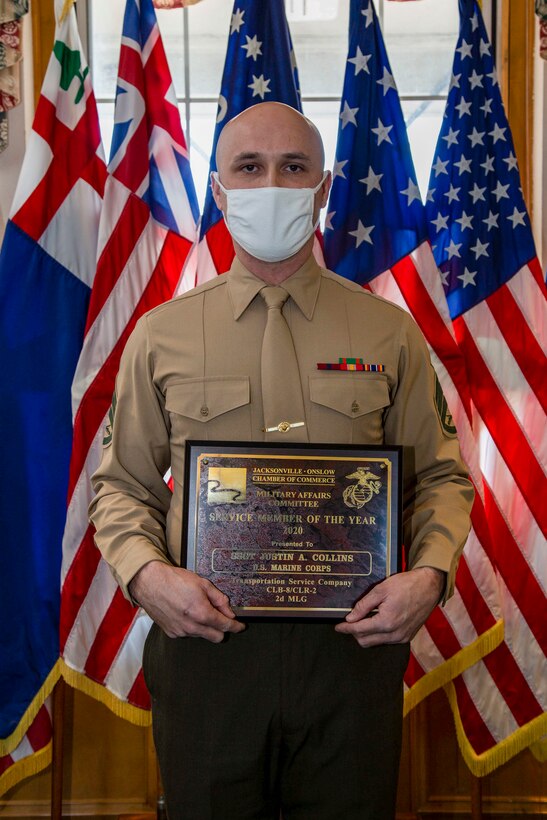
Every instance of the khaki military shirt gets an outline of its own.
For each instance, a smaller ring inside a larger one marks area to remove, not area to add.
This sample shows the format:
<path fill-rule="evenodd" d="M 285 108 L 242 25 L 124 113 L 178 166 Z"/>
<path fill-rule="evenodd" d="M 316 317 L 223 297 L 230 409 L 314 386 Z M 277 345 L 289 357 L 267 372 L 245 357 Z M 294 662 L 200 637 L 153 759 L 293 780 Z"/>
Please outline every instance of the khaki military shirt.
<path fill-rule="evenodd" d="M 138 570 L 153 559 L 180 565 L 185 440 L 264 441 L 260 362 L 267 309 L 258 291 L 266 284 L 246 270 L 236 258 L 230 272 L 154 309 L 139 321 L 126 346 L 117 378 L 113 424 L 106 438 L 102 461 L 92 480 L 97 493 L 90 510 L 98 547 L 111 567 L 125 595 L 130 598 L 127 586 Z M 315 443 L 400 444 L 404 449 L 403 504 L 403 534 L 411 568 L 432 566 L 448 573 L 445 598 L 452 593 L 456 564 L 467 535 L 473 493 L 456 439 L 440 417 L 435 398 L 435 377 L 423 336 L 411 317 L 401 309 L 316 264 L 312 257 L 282 285 L 291 295 L 282 309 L 294 339 L 301 380 L 308 440 Z M 318 370 L 319 362 L 338 362 L 339 357 L 360 357 L 366 363 L 383 365 L 383 372 Z M 174 489 L 172 494 L 163 478 L 171 466 Z"/>

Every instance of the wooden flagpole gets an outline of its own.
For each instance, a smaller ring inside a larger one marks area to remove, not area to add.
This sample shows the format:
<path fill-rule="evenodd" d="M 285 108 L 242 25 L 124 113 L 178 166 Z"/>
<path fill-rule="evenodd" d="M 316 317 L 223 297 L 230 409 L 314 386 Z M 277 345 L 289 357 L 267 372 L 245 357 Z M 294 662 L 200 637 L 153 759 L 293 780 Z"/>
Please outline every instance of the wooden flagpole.
<path fill-rule="evenodd" d="M 472 775 L 471 790 L 471 820 L 482 820 L 483 816 L 482 805 L 482 778 Z"/>
<path fill-rule="evenodd" d="M 64 760 L 64 745 L 63 740 L 66 685 L 61 677 L 55 687 L 53 693 L 52 738 L 52 768 L 51 791 L 51 820 L 62 820 L 63 764 Z"/>

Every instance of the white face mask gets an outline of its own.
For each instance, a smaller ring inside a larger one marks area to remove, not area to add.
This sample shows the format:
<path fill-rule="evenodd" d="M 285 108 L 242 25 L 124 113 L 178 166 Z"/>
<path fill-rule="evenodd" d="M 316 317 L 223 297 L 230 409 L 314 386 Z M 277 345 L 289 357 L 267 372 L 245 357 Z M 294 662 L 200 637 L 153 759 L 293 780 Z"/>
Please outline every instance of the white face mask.
<path fill-rule="evenodd" d="M 319 218 L 313 224 L 313 216 L 315 195 L 320 189 L 328 173 L 325 173 L 320 183 L 314 188 L 296 188 L 270 187 L 235 189 L 227 189 L 221 184 L 217 172 L 214 176 L 221 190 L 227 197 L 227 211 L 224 216 L 228 229 L 234 240 L 252 256 L 265 262 L 276 262 L 287 259 L 297 253 L 309 239 L 319 224 Z"/>

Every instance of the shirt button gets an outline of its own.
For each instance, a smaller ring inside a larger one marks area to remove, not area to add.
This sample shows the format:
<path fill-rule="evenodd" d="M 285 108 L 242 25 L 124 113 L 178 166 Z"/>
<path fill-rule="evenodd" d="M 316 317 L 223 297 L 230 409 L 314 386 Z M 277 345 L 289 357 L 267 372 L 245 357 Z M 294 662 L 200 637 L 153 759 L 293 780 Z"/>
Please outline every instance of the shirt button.
<path fill-rule="evenodd" d="M 360 405 L 355 401 L 354 401 L 351 408 L 352 413 L 358 413 L 360 410 Z"/>
<path fill-rule="evenodd" d="M 200 410 L 200 415 L 203 417 L 208 417 L 209 413 L 209 408 L 205 405 L 203 405 Z"/>

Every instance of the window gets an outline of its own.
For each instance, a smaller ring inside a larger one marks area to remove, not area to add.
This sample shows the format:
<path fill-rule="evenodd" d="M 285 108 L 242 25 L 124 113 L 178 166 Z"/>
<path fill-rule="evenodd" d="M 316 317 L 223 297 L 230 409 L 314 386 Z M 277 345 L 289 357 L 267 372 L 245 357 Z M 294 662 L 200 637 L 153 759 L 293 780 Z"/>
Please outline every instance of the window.
<path fill-rule="evenodd" d="M 421 0 L 415 3 L 398 3 L 376 0 L 376 6 L 382 25 L 388 53 L 401 98 L 421 190 L 425 193 L 446 97 L 459 24 L 458 0 Z M 182 121 L 191 150 L 191 163 L 200 205 L 204 200 L 220 85 L 225 56 L 232 6 L 230 0 L 204 0 L 186 9 L 157 11 L 157 15 L 178 97 Z M 286 8 L 299 70 L 304 111 L 320 128 L 325 144 L 327 163 L 332 168 L 336 144 L 340 98 L 347 55 L 348 0 L 286 0 Z M 113 120 L 115 88 L 124 3 L 110 0 L 87 0 L 87 21 L 90 47 L 88 52 L 99 109 L 105 150 L 108 156 Z"/>

